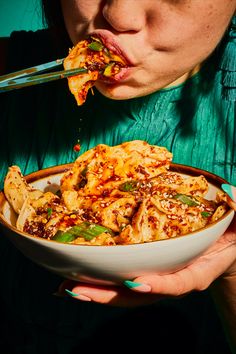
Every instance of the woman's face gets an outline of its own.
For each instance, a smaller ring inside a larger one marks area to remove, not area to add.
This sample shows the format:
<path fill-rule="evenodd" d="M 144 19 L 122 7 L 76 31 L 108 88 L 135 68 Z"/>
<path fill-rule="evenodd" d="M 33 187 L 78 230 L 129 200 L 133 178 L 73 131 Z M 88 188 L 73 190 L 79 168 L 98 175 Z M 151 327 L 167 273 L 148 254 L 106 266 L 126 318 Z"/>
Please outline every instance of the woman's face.
<path fill-rule="evenodd" d="M 66 26 L 71 40 L 75 44 L 89 34 L 96 33 L 109 45 L 118 47 L 127 58 L 130 64 L 124 76 L 114 84 L 98 81 L 95 86 L 102 94 L 113 99 L 124 99 L 146 95 L 171 84 L 173 85 L 185 81 L 213 51 L 221 39 L 236 8 L 236 0 L 68 0 L 61 0 L 62 8 Z"/>

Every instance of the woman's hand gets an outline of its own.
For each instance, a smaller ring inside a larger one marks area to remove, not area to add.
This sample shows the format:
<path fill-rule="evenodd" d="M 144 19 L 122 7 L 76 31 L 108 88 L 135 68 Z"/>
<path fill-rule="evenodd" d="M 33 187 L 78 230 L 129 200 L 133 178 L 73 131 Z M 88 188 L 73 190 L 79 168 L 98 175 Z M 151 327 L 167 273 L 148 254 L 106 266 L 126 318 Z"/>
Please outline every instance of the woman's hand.
<path fill-rule="evenodd" d="M 174 273 L 166 275 L 161 275 L 155 274 L 138 277 L 135 279 L 125 281 L 123 286 L 119 287 L 115 286 L 111 287 L 105 286 L 100 286 L 69 281 L 63 282 L 60 288 L 60 293 L 66 290 L 67 293 L 77 299 L 119 306 L 135 306 L 147 304 L 154 302 L 163 297 L 176 297 L 185 295 L 194 290 L 200 291 L 209 287 L 217 278 L 232 275 L 236 275 L 236 219 L 235 217 L 227 231 L 220 238 L 214 245 L 187 267 Z M 229 201 L 230 205 L 236 210 L 236 204 L 232 199 L 232 193 Z"/>
<path fill-rule="evenodd" d="M 123 287 L 111 287 L 65 281 L 60 288 L 60 293 L 65 289 L 70 289 L 73 293 L 72 297 L 82 300 L 90 300 L 101 303 L 119 306 L 136 306 L 151 303 L 156 301 L 164 296 L 182 296 L 194 290 L 204 290 L 217 278 L 223 274 L 236 273 L 236 218 L 221 238 L 204 254 L 195 260 L 192 264 L 177 272 L 166 275 L 160 275 L 156 274 L 152 275 L 139 277 L 128 283 L 129 288 Z"/>

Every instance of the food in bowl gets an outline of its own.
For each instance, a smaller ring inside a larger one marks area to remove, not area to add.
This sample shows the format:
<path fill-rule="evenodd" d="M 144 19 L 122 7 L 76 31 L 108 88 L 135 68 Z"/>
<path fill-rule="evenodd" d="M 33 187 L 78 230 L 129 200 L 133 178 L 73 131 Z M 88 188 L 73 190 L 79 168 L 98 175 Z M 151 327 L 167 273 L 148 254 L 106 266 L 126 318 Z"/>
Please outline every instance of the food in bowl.
<path fill-rule="evenodd" d="M 208 181 L 203 175 L 195 176 L 185 176 L 175 171 L 169 171 L 173 155 L 164 147 L 151 145 L 144 141 L 136 140 L 113 146 L 101 144 L 96 146 L 78 157 L 70 169 L 63 174 L 60 180 L 59 190 L 55 193 L 51 191 L 43 191 L 36 189 L 26 182 L 18 166 L 10 167 L 5 179 L 4 192 L 8 201 L 17 214 L 16 228 L 21 231 L 45 239 L 65 243 L 96 246 L 109 246 L 137 244 L 163 240 L 185 235 L 201 229 L 217 221 L 229 210 L 224 193 L 218 191 L 215 198 L 211 200 L 205 198 L 208 191 Z"/>
<path fill-rule="evenodd" d="M 224 233 L 229 226 L 234 216 L 234 212 L 231 208 L 220 218 L 216 221 L 208 224 L 204 227 L 185 235 L 177 236 L 150 242 L 144 242 L 133 244 L 102 245 L 94 243 L 83 244 L 76 244 L 72 242 L 56 242 L 49 238 L 41 237 L 21 231 L 15 226 L 20 215 L 13 210 L 11 203 L 6 200 L 6 196 L 1 191 L 0 196 L 0 225 L 2 233 L 28 258 L 39 265 L 65 278 L 96 284 L 109 285 L 121 285 L 125 279 L 131 279 L 151 273 L 166 274 L 176 271 L 185 267 L 202 254 Z M 73 172 L 74 163 L 46 168 L 24 176 L 26 182 L 25 187 L 30 187 L 31 191 L 50 192 L 55 195 L 61 188 L 61 180 L 68 174 Z M 228 182 L 220 177 L 206 171 L 192 167 L 178 164 L 171 163 L 167 171 L 177 173 L 183 178 L 204 176 L 208 183 L 208 191 L 203 198 L 214 201 L 221 192 L 221 184 Z M 166 158 L 161 161 L 159 159 L 159 169 Z M 52 216 L 50 208 L 46 212 Z M 138 161 L 143 163 L 143 158 Z"/>

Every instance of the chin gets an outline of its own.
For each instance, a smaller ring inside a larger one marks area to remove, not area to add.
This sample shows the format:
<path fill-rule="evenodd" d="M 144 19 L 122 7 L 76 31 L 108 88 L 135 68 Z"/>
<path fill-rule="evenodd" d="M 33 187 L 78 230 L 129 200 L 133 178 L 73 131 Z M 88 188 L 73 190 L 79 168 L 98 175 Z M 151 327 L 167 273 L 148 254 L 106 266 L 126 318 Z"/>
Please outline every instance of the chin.
<path fill-rule="evenodd" d="M 111 99 L 116 100 L 124 100 L 145 96 L 149 94 L 150 94 L 156 90 L 153 90 L 152 92 L 139 88 L 132 87 L 118 84 L 111 84 L 99 83 L 97 84 L 96 85 L 96 89 L 104 96 Z"/>

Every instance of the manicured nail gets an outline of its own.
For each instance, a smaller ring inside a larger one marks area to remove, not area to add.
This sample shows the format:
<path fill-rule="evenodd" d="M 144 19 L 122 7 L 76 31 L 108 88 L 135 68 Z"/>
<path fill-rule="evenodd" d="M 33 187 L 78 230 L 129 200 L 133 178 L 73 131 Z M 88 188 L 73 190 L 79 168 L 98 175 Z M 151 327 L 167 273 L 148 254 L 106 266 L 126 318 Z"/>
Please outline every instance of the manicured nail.
<path fill-rule="evenodd" d="M 65 289 L 65 292 L 69 295 L 73 297 L 75 297 L 80 300 L 85 301 L 92 301 L 90 300 L 92 299 L 87 296 L 80 294 L 75 293 L 67 289 Z"/>
<path fill-rule="evenodd" d="M 227 193 L 230 198 L 235 202 L 236 202 L 236 187 L 233 186 L 229 184 L 222 184 L 221 187 L 225 193 Z"/>
<path fill-rule="evenodd" d="M 139 292 L 150 292 L 151 290 L 151 286 L 147 284 L 139 283 L 128 280 L 125 280 L 124 283 L 124 285 L 128 287 L 129 289 Z"/>

